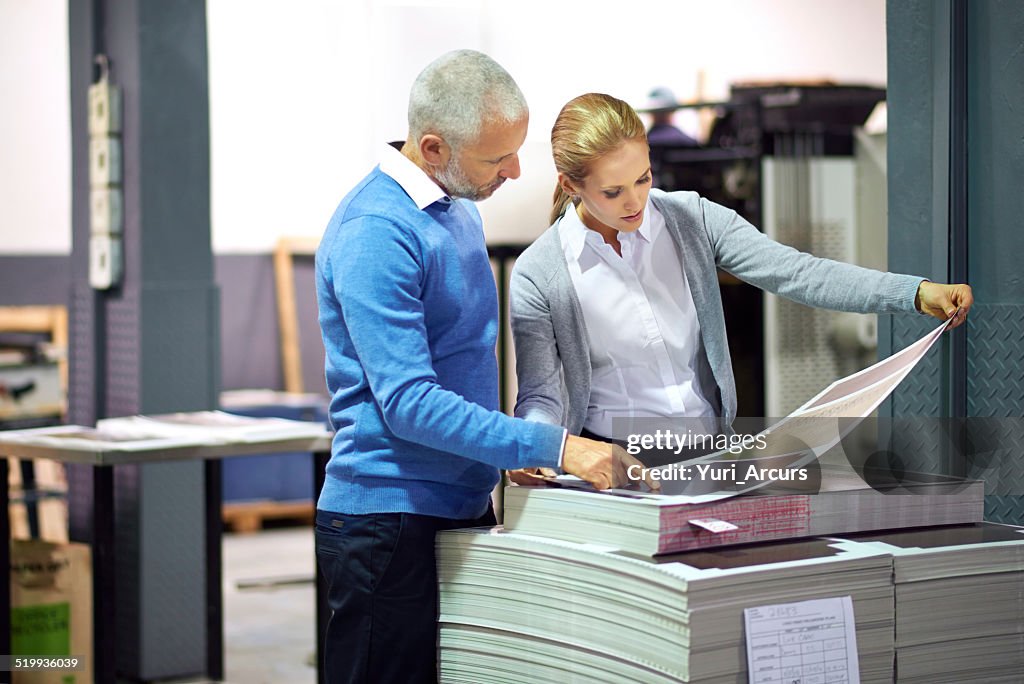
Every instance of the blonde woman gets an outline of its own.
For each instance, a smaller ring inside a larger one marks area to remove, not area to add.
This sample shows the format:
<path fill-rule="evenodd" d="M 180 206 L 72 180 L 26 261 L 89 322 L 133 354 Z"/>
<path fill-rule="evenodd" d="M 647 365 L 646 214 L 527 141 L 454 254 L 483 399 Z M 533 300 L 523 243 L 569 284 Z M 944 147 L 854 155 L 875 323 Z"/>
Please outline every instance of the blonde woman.
<path fill-rule="evenodd" d="M 622 418 L 709 419 L 728 429 L 736 415 L 737 398 L 716 271 L 720 268 L 757 287 L 807 305 L 854 312 L 923 312 L 944 320 L 961 308 L 953 325 L 961 325 L 974 299 L 968 285 L 942 285 L 914 276 L 885 273 L 811 256 L 771 240 L 733 211 L 690 192 L 663 192 L 653 187 L 645 127 L 629 104 L 608 95 L 592 93 L 574 98 L 563 107 L 551 132 L 552 151 L 558 177 L 549 229 L 519 257 L 512 274 L 510 296 L 519 388 L 515 415 L 533 421 L 563 425 L 572 433 L 609 441 L 614 437 L 613 420 Z"/>

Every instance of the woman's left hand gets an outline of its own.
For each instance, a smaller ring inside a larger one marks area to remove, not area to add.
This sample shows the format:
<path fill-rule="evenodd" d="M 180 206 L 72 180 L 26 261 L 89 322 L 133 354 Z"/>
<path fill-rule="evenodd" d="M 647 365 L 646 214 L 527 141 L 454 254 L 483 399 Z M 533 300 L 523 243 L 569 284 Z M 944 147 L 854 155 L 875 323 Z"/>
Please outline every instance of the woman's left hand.
<path fill-rule="evenodd" d="M 973 303 L 973 295 L 971 287 L 966 284 L 943 284 L 923 280 L 919 286 L 915 302 L 917 309 L 922 312 L 944 321 L 956 314 L 956 318 L 952 322 L 949 327 L 954 328 L 960 325 L 965 321 L 967 314 Z"/>

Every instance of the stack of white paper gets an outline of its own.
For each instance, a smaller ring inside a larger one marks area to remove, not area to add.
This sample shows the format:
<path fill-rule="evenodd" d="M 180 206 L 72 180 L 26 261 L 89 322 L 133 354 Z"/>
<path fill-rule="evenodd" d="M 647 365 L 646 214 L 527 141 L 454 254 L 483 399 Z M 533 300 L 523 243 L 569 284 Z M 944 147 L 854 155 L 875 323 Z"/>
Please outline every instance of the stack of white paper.
<path fill-rule="evenodd" d="M 984 509 L 983 483 L 939 476 L 921 476 L 916 480 L 906 479 L 889 487 L 871 487 L 852 470 L 824 465 L 818 493 L 761 494 L 726 497 L 669 495 L 619 490 L 600 492 L 567 487 L 508 487 L 505 491 L 505 528 L 513 532 L 583 543 L 594 542 L 644 556 L 718 546 L 883 529 L 982 521 Z M 730 525 L 716 527 L 717 520 Z"/>
<path fill-rule="evenodd" d="M 642 555 L 653 555 L 713 546 L 806 536 L 810 534 L 810 505 L 806 496 L 800 495 L 732 497 L 718 500 L 701 497 L 675 496 L 623 491 L 594 492 L 569 488 L 523 487 L 510 486 L 505 489 L 504 525 L 509 531 L 582 543 L 592 542 Z M 690 520 L 705 521 L 722 520 L 737 527 L 726 531 L 714 532 Z"/>
<path fill-rule="evenodd" d="M 1024 682 L 1024 528 L 986 523 L 971 525 L 850 536 L 864 546 L 893 555 L 896 602 L 897 673 L 900 684 Z"/>
<path fill-rule="evenodd" d="M 326 433 L 326 426 L 313 422 L 270 417 L 247 417 L 219 411 L 199 411 L 152 415 L 139 415 L 99 420 L 96 430 L 125 439 L 136 438 L 161 438 L 199 441 L 204 444 L 229 444 L 323 437 Z"/>
<path fill-rule="evenodd" d="M 157 433 L 135 430 L 130 433 L 116 430 L 110 431 L 79 425 L 58 426 L 4 432 L 4 441 L 38 447 L 51 448 L 56 450 L 69 449 L 85 452 L 150 452 L 163 449 L 177 449 L 202 446 L 204 442 L 201 435 L 194 434 L 171 437 Z"/>
<path fill-rule="evenodd" d="M 879 478 L 871 478 L 874 484 L 868 485 L 855 471 L 834 466 L 823 466 L 820 492 L 809 496 L 811 510 L 810 533 L 816 536 L 867 531 L 982 522 L 984 514 L 984 482 L 976 480 L 969 480 L 948 476 L 919 473 L 906 473 L 899 481 L 891 480 L 883 483 Z"/>
<path fill-rule="evenodd" d="M 441 605 L 440 656 L 442 681 L 481 684 L 493 682 L 701 682 L 747 682 L 747 666 L 744 635 L 744 608 L 839 596 L 852 596 L 861 681 L 891 682 L 893 655 L 893 596 L 891 559 L 886 553 L 853 544 L 819 539 L 678 554 L 653 560 L 631 557 L 605 547 L 578 544 L 508 533 L 497 528 L 446 532 L 437 536 Z"/>

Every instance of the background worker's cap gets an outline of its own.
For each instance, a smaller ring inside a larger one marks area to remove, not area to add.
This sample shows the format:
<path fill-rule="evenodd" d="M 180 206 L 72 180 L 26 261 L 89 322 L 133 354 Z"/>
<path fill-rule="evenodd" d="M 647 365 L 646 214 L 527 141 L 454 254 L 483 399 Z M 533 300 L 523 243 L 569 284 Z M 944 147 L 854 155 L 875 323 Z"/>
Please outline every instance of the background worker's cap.
<path fill-rule="evenodd" d="M 669 111 L 676 109 L 679 105 L 674 93 L 671 89 L 663 86 L 653 88 L 648 95 L 645 105 L 638 111 L 651 113 Z"/>

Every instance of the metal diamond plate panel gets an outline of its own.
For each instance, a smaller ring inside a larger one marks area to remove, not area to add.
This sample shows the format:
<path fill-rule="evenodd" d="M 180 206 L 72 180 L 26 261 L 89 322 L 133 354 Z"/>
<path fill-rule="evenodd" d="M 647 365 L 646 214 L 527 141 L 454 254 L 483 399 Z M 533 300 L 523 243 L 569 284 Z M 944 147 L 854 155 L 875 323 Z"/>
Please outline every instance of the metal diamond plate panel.
<path fill-rule="evenodd" d="M 1024 418 L 1019 417 L 969 417 L 966 421 L 967 428 L 962 440 L 965 455 L 963 471 L 970 477 L 986 481 L 986 495 L 1005 496 L 1015 496 L 1024 495 L 1024 460 L 1021 456 L 1024 452 Z"/>
<path fill-rule="evenodd" d="M 978 304 L 971 309 L 968 339 L 968 375 L 967 402 L 969 414 L 973 416 L 1000 417 L 1015 417 L 1024 416 L 1024 305 L 986 305 Z"/>
<path fill-rule="evenodd" d="M 949 472 L 948 462 L 949 440 L 947 436 L 938 426 L 938 419 L 931 416 L 904 416 L 893 420 L 891 432 L 891 451 L 898 455 L 899 467 L 908 472 L 935 473 L 942 474 Z"/>
<path fill-rule="evenodd" d="M 986 520 L 1000 523 L 1021 525 L 1021 513 L 1024 509 L 1024 496 L 1004 496 L 990 495 L 985 497 L 985 509 L 984 516 Z"/>
<path fill-rule="evenodd" d="M 1024 414 L 1024 305 L 985 305 L 979 304 L 972 308 L 968 333 L 968 368 L 967 403 L 969 415 L 997 419 L 998 441 L 999 448 L 988 460 L 988 469 L 984 476 L 987 484 L 986 518 L 1000 522 L 1024 524 L 1024 422 L 1021 418 Z"/>
<path fill-rule="evenodd" d="M 893 394 L 893 416 L 940 416 L 942 403 L 941 398 L 942 383 L 941 362 L 943 341 L 940 341 L 896 389 Z M 921 338 L 935 327 L 936 321 L 933 317 L 918 315 L 898 315 L 892 317 L 893 353 L 897 352 Z"/>
<path fill-rule="evenodd" d="M 897 388 L 892 395 L 893 417 L 897 419 L 918 416 L 938 417 L 942 413 L 942 397 L 941 340 Z M 902 428 L 892 434 L 892 449 L 902 456 L 905 467 L 909 470 L 920 472 L 944 472 L 942 436 L 934 430 L 934 424 L 929 421 L 900 421 Z M 892 319 L 893 351 L 898 351 L 915 342 L 934 328 L 935 319 L 926 316 L 900 315 Z"/>

